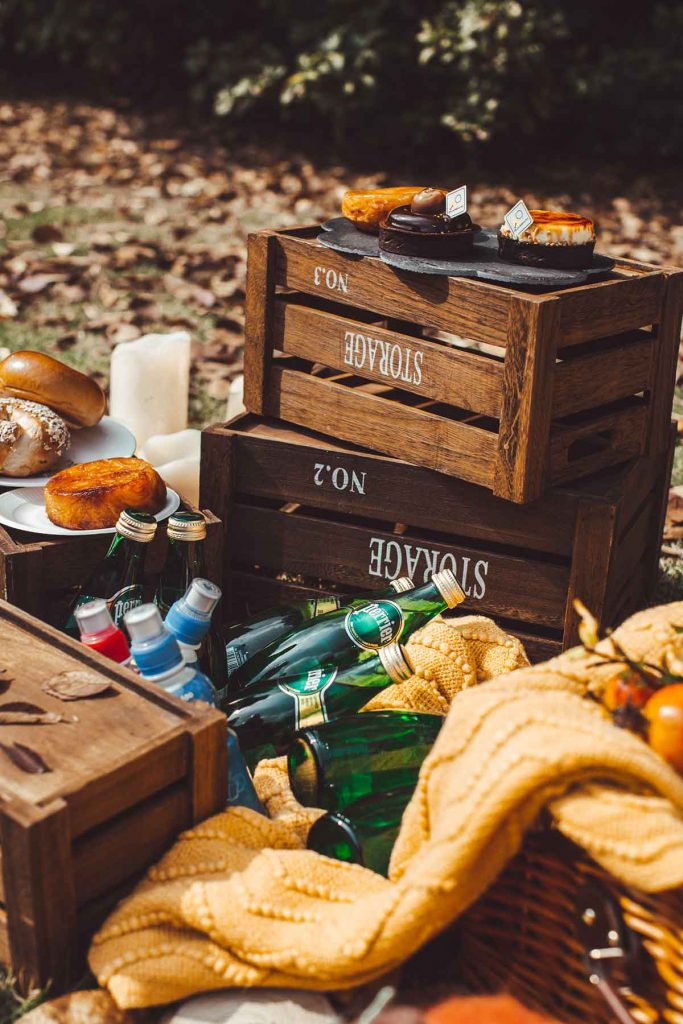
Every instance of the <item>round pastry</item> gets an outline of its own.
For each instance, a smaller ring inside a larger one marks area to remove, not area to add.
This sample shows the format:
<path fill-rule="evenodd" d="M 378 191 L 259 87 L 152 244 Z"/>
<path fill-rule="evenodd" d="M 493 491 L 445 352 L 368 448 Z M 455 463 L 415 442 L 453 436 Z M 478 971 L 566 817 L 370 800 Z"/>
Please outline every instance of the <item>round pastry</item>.
<path fill-rule="evenodd" d="M 505 223 L 498 231 L 498 253 L 502 259 L 531 266 L 559 269 L 583 269 L 591 266 L 596 237 L 593 223 L 590 219 L 577 214 L 543 210 L 528 210 L 533 222 L 516 239 Z"/>
<path fill-rule="evenodd" d="M 0 474 L 11 477 L 26 477 L 50 470 L 68 449 L 70 441 L 69 432 L 65 423 L 58 415 L 45 405 L 13 398 L 0 398 Z"/>
<path fill-rule="evenodd" d="M 59 414 L 72 427 L 91 427 L 97 424 L 104 414 L 106 402 L 104 393 L 97 383 L 83 373 L 73 369 L 44 353 L 32 351 L 20 351 L 12 354 L 0 363 L 0 394 L 45 404 Z"/>
<path fill-rule="evenodd" d="M 69 529 L 96 529 L 115 526 L 121 512 L 127 508 L 154 514 L 160 511 L 166 501 L 166 485 L 151 465 L 143 460 L 134 458 L 112 458 L 73 466 L 53 476 L 45 488 L 45 505 L 48 518 L 57 525 Z"/>
<path fill-rule="evenodd" d="M 423 190 L 423 186 L 407 186 L 405 187 L 393 187 L 364 190 L 350 190 L 345 193 L 342 199 L 342 215 L 349 219 L 360 230 L 370 233 L 377 234 L 380 224 L 387 216 L 391 210 L 401 205 L 410 203 L 415 195 Z"/>
<path fill-rule="evenodd" d="M 445 191 L 428 187 L 414 196 L 410 205 L 401 206 L 391 211 L 380 225 L 379 248 L 386 252 L 410 256 L 443 259 L 456 258 L 472 252 L 474 229 L 471 219 L 467 213 L 451 219 L 445 212 Z"/>

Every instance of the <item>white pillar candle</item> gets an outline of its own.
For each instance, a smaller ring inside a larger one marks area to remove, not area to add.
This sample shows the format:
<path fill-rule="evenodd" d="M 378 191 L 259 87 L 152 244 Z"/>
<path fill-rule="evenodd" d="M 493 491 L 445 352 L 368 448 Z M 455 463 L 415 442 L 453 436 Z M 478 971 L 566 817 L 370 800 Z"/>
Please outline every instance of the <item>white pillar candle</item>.
<path fill-rule="evenodd" d="M 121 343 L 112 351 L 109 413 L 124 424 L 134 433 L 139 448 L 151 435 L 174 433 L 183 430 L 187 427 L 190 360 L 190 335 L 186 332 L 176 332 L 165 335 L 150 334 L 133 341 Z"/>
<path fill-rule="evenodd" d="M 155 435 L 148 438 L 138 450 L 138 454 L 152 465 L 168 485 L 180 494 L 183 499 L 194 507 L 198 507 L 199 497 L 200 457 L 201 445 L 201 431 L 188 429 L 168 435 Z"/>

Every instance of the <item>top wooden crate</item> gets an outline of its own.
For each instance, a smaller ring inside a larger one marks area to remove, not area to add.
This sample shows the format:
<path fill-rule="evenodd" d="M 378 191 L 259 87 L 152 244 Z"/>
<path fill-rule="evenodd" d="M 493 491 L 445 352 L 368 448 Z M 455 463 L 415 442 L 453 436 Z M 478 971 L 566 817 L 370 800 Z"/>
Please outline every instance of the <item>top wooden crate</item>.
<path fill-rule="evenodd" d="M 602 282 L 536 294 L 471 279 L 430 276 L 396 271 L 375 258 L 344 256 L 318 243 L 318 226 L 279 232 L 267 230 L 249 237 L 245 366 L 245 404 L 249 411 L 282 419 L 486 487 L 499 497 L 522 504 L 540 497 L 548 486 L 576 479 L 641 454 L 655 454 L 667 448 L 683 300 L 683 271 L 620 259 Z M 443 340 L 442 333 L 456 336 L 456 344 Z"/>

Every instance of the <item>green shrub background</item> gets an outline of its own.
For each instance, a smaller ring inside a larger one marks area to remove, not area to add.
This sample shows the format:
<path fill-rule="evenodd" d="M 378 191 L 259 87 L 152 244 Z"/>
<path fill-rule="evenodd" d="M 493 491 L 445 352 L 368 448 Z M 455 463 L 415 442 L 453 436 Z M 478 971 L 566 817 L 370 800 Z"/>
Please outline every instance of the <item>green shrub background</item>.
<path fill-rule="evenodd" d="M 612 0 L 343 0 L 222 0 L 0 0 L 0 76 L 5 83 L 57 81 L 72 93 L 86 86 L 153 100 L 196 104 L 208 117 L 212 112 L 234 128 L 280 126 L 309 133 L 319 141 L 356 147 L 361 160 L 363 147 L 457 143 L 472 154 L 505 150 L 516 163 L 523 163 L 533 145 L 533 160 L 563 151 L 601 158 L 605 154 L 639 161 L 672 157 L 682 149 L 683 123 L 679 108 L 683 63 L 683 6 L 676 0 L 626 4 Z"/>

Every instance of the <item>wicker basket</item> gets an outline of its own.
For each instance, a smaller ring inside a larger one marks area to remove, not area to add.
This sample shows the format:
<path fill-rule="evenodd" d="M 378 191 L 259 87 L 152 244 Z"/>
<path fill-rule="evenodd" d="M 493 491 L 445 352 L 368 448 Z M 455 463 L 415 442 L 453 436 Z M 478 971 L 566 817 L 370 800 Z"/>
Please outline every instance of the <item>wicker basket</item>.
<path fill-rule="evenodd" d="M 484 896 L 458 921 L 457 975 L 470 992 L 509 991 L 521 1001 L 568 1024 L 610 1024 L 614 1021 L 683 1024 L 683 889 L 651 895 L 625 889 L 586 856 L 584 852 L 548 828 L 528 836 L 523 848 Z"/>

